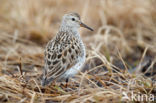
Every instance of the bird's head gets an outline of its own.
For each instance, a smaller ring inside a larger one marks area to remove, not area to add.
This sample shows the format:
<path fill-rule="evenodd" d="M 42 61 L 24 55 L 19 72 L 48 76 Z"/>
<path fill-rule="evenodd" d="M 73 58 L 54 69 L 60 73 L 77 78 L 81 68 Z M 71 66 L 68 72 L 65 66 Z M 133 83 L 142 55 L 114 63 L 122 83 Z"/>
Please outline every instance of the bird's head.
<path fill-rule="evenodd" d="M 83 27 L 88 29 L 92 31 L 94 30 L 88 26 L 81 21 L 79 14 L 75 13 L 68 13 L 70 14 L 65 14 L 63 17 L 62 25 L 73 29 L 79 29 L 77 28 Z"/>

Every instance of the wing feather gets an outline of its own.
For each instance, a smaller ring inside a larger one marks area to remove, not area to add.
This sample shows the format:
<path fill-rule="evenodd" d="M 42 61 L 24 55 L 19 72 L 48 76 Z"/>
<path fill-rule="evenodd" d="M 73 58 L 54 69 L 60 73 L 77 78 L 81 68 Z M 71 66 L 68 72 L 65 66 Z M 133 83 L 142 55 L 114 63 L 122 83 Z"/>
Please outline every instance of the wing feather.
<path fill-rule="evenodd" d="M 70 43 L 69 40 L 65 40 L 63 43 L 63 41 L 59 42 L 59 40 L 56 36 L 55 40 L 50 41 L 47 46 L 45 52 L 45 67 L 44 71 L 45 69 L 44 75 L 45 79 L 44 81 L 49 83 L 46 84 L 48 84 L 53 80 L 57 79 L 58 78 L 62 75 L 69 69 L 73 66 L 78 62 L 78 58 L 76 58 L 80 56 L 80 52 L 79 48 L 80 48 L 76 40 L 75 42 L 75 39 L 77 38 L 73 37 L 69 38 L 68 36 L 68 39 L 70 39 Z M 59 39 L 62 40 L 64 39 Z"/>

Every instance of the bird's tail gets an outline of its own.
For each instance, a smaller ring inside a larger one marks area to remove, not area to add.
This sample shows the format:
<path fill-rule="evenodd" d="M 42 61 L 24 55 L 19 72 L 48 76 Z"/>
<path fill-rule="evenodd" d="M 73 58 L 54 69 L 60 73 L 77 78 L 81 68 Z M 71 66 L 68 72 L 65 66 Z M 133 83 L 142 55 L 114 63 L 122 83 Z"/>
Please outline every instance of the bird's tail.
<path fill-rule="evenodd" d="M 44 86 L 48 85 L 55 79 L 52 77 L 48 78 L 46 74 L 47 74 L 46 71 L 46 69 L 44 69 L 43 76 L 41 81 L 41 85 Z"/>
<path fill-rule="evenodd" d="M 41 83 L 42 86 L 45 86 L 50 84 L 54 79 L 55 78 L 48 78 L 43 76 Z"/>

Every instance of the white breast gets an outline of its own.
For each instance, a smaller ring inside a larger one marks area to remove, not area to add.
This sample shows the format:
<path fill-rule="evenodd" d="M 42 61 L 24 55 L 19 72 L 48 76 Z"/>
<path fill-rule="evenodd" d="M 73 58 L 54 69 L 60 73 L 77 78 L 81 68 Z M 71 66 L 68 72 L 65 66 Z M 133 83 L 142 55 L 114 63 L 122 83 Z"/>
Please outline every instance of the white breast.
<path fill-rule="evenodd" d="M 85 47 L 83 43 L 81 41 L 82 52 L 82 56 L 78 58 L 78 60 L 77 64 L 73 66 L 73 67 L 66 71 L 64 75 L 61 77 L 66 78 L 71 77 L 78 73 L 82 68 L 83 64 L 85 63 L 86 55 Z"/>

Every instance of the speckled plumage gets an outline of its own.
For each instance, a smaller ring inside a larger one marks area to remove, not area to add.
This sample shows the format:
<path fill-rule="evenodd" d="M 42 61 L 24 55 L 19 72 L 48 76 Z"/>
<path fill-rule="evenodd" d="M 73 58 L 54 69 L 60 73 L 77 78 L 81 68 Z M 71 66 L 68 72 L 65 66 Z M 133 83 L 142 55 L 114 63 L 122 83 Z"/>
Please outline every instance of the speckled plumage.
<path fill-rule="evenodd" d="M 70 14 L 65 14 L 63 17 L 62 23 L 60 27 L 59 31 L 55 37 L 50 41 L 48 43 L 45 50 L 45 63 L 43 76 L 42 83 L 43 86 L 46 85 L 50 84 L 53 80 L 56 80 L 64 78 L 68 78 L 74 76 L 81 68 L 85 61 L 86 51 L 85 52 L 85 47 L 80 37 L 80 35 L 78 31 L 78 28 L 83 24 L 83 26 L 91 30 L 93 30 L 81 22 L 80 20 L 80 16 L 76 13 L 68 13 Z"/>

